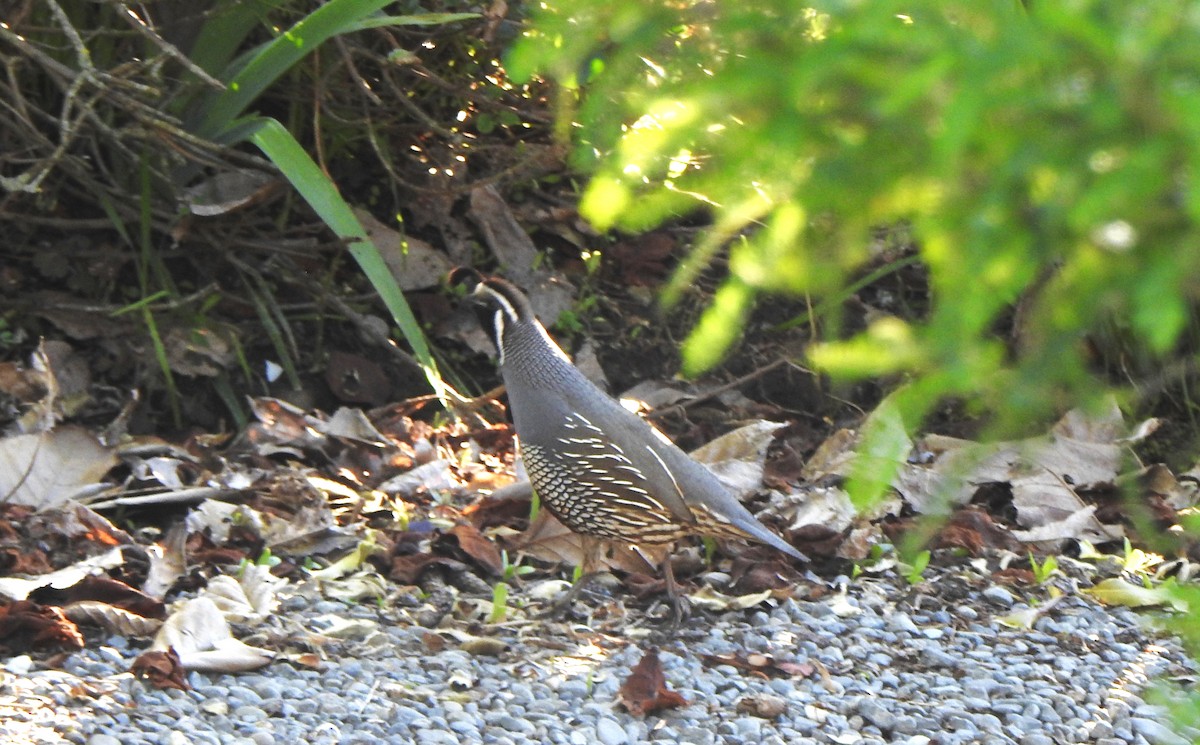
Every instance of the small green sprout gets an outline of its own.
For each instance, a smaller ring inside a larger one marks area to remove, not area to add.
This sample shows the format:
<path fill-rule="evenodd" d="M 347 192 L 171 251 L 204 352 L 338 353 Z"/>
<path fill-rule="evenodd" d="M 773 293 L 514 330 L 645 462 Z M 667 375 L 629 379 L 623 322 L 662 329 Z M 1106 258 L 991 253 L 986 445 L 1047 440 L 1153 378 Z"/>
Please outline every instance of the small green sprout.
<path fill-rule="evenodd" d="M 496 583 L 493 588 L 492 607 L 488 622 L 493 624 L 503 622 L 507 614 L 507 607 L 509 592 L 509 587 L 504 581 Z"/>
<path fill-rule="evenodd" d="M 1040 565 L 1037 561 L 1035 556 L 1030 551 L 1029 558 L 1031 568 L 1035 581 L 1039 584 L 1045 584 L 1049 579 L 1058 569 L 1058 563 L 1054 556 L 1048 556 Z"/>
<path fill-rule="evenodd" d="M 911 563 L 900 562 L 900 567 L 904 572 L 904 576 L 907 582 L 912 585 L 918 584 L 922 581 L 924 572 L 928 566 L 931 556 L 931 551 L 927 549 L 920 552 L 915 555 Z"/>
<path fill-rule="evenodd" d="M 510 563 L 509 556 L 506 550 L 501 550 L 502 570 L 502 578 L 506 581 L 512 580 L 534 571 L 534 567 Z"/>

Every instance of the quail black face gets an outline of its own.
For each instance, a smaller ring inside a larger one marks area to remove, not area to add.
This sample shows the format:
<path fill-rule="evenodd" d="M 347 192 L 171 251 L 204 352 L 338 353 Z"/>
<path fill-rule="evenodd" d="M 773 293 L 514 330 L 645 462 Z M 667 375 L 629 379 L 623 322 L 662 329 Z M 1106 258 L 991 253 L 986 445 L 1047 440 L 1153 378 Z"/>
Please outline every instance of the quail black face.
<path fill-rule="evenodd" d="M 517 288 L 505 280 L 493 277 L 485 277 L 472 269 L 464 267 L 453 269 L 448 278 L 450 286 L 463 286 L 474 303 L 476 312 L 481 324 L 490 335 L 497 349 L 502 364 L 504 359 L 504 349 L 505 329 L 520 323 L 536 322 L 536 318 L 526 296 Z"/>

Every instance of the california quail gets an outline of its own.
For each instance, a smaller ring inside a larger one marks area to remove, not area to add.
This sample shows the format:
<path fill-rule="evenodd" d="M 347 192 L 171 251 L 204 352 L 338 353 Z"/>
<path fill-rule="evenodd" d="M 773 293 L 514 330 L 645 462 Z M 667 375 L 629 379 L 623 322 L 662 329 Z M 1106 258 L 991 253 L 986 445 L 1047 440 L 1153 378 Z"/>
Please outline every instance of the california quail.
<path fill-rule="evenodd" d="M 655 429 L 596 387 L 574 366 L 537 319 L 526 296 L 511 283 L 461 267 L 450 274 L 452 285 L 464 285 L 473 298 L 482 302 L 481 315 L 493 336 L 522 455 L 531 483 L 545 506 L 568 528 L 583 535 L 638 544 L 664 544 L 689 535 L 748 538 L 770 545 L 798 560 L 807 561 L 806 557 L 759 522 L 708 469 L 691 458 Z M 670 593 L 680 613 L 669 560 L 663 563 Z M 585 554 L 593 554 L 598 540 L 585 543 Z"/>

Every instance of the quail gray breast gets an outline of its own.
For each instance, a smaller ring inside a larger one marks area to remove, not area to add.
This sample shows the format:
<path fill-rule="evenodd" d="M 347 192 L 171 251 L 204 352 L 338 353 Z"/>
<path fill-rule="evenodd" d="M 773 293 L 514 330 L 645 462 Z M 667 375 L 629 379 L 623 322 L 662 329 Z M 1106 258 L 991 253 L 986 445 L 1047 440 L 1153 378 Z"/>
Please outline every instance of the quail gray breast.
<path fill-rule="evenodd" d="M 691 535 L 752 539 L 775 548 L 802 562 L 807 558 L 756 519 L 707 468 L 691 458 L 640 417 L 626 409 L 588 380 L 573 364 L 538 321 L 526 296 L 512 283 L 460 267 L 451 274 L 451 284 L 462 285 L 481 305 L 483 318 L 493 334 L 520 449 L 531 482 L 543 504 L 568 528 L 580 534 L 635 544 L 663 544 Z"/>

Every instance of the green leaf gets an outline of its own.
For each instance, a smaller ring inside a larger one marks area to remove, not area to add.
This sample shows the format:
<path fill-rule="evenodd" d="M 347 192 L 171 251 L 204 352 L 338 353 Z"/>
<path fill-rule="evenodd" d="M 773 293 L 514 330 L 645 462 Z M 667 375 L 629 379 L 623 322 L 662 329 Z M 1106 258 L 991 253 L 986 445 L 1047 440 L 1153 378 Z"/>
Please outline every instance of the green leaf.
<path fill-rule="evenodd" d="M 698 375 L 718 363 L 740 335 L 743 324 L 752 302 L 752 289 L 739 283 L 728 283 L 719 289 L 710 307 L 705 310 L 697 326 L 682 347 L 683 371 L 686 376 Z"/>
<path fill-rule="evenodd" d="M 390 4 L 393 0 L 330 0 L 256 52 L 249 61 L 227 79 L 228 90 L 217 93 L 202 104 L 203 116 L 193 131 L 198 135 L 219 141 L 228 141 L 223 136 L 231 125 L 261 93 L 301 59 L 333 36 L 355 30 L 365 18 Z"/>
<path fill-rule="evenodd" d="M 272 5 L 271 0 L 224 0 L 209 11 L 192 46 L 189 57 L 191 61 L 211 75 L 218 76 L 224 72 L 244 40 L 266 16 Z"/>
<path fill-rule="evenodd" d="M 429 14 L 394 16 L 373 16 L 354 23 L 348 30 L 361 30 L 373 28 L 397 26 L 423 26 L 442 25 L 459 21 L 476 19 L 481 16 L 477 13 L 427 13 Z"/>
<path fill-rule="evenodd" d="M 883 400 L 871 414 L 863 426 L 863 435 L 852 465 L 847 490 L 856 509 L 861 512 L 879 501 L 891 485 L 893 478 L 907 457 L 912 446 L 907 430 L 914 424 L 905 417 L 903 399 L 912 395 L 911 389 L 903 388 Z"/>

